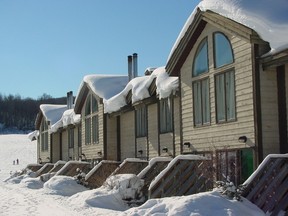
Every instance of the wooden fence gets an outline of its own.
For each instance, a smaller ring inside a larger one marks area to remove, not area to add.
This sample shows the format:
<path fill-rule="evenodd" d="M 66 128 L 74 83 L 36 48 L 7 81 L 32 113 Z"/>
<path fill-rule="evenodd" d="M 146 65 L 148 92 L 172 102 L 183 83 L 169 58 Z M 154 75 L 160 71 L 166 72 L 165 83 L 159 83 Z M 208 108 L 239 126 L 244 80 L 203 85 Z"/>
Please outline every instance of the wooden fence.
<path fill-rule="evenodd" d="M 98 164 L 86 175 L 85 180 L 88 184 L 87 186 L 92 189 L 97 188 L 102 186 L 105 181 L 111 174 L 111 173 L 117 169 L 120 163 L 121 162 L 113 161 L 109 161 L 103 160 Z"/>
<path fill-rule="evenodd" d="M 125 159 L 120 165 L 111 175 L 124 174 L 133 174 L 137 175 L 148 165 L 148 161 L 135 159 Z"/>
<path fill-rule="evenodd" d="M 55 175 L 61 175 L 70 176 L 72 177 L 77 175 L 78 173 L 78 169 L 84 172 L 84 173 L 88 173 L 89 172 L 91 168 L 91 164 L 87 162 L 74 161 L 70 161 L 66 163 Z"/>
<path fill-rule="evenodd" d="M 170 163 L 167 168 L 162 171 L 151 184 L 149 188 L 149 198 L 159 198 L 173 196 L 177 196 L 194 194 L 199 192 L 203 192 L 209 190 L 213 188 L 213 181 L 212 162 L 204 157 L 192 155 L 191 156 L 187 155 L 180 155 L 173 159 Z"/>
<path fill-rule="evenodd" d="M 288 154 L 284 155 L 270 155 L 261 163 L 257 169 L 247 180 L 244 184 L 246 186 L 242 194 L 245 197 L 260 208 L 266 213 L 269 213 L 269 215 L 274 216 L 278 215 L 281 212 L 286 211 L 286 215 L 288 212 Z"/>

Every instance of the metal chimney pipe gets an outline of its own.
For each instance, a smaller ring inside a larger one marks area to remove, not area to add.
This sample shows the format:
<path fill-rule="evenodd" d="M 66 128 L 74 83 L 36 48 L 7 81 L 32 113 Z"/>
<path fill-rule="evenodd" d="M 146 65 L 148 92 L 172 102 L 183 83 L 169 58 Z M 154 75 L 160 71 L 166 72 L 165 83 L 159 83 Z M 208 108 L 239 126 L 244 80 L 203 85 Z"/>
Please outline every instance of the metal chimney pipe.
<path fill-rule="evenodd" d="M 129 81 L 133 78 L 132 71 L 132 57 L 130 54 L 128 57 L 128 73 Z"/>
<path fill-rule="evenodd" d="M 132 58 L 133 62 L 132 60 L 133 64 L 133 78 L 137 77 L 138 75 L 138 65 L 137 58 L 138 60 L 137 53 L 133 53 L 133 58 L 132 56 L 133 60 Z"/>
<path fill-rule="evenodd" d="M 74 92 L 71 91 L 67 92 L 67 107 L 68 109 L 72 109 L 73 103 L 73 93 Z"/>

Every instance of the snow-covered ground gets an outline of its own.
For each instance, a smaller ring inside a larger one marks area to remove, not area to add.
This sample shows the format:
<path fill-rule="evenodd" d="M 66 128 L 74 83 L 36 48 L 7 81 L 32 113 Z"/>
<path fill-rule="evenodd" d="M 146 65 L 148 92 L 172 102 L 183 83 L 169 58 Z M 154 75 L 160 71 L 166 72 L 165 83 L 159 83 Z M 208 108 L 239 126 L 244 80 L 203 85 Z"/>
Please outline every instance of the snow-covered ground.
<path fill-rule="evenodd" d="M 132 175 L 120 175 L 112 179 L 104 186 L 98 189 L 90 190 L 79 184 L 71 177 L 67 177 L 63 176 L 53 177 L 48 181 L 44 183 L 38 178 L 33 178 L 28 175 L 14 178 L 10 178 L 10 171 L 14 172 L 25 167 L 30 163 L 35 163 L 37 157 L 36 150 L 36 141 L 30 142 L 25 135 L 0 135 L 0 166 L 1 170 L 0 175 L 0 216 L 20 216 L 65 215 L 73 216 L 83 215 L 104 215 L 108 216 L 117 215 L 128 216 L 132 215 L 136 216 L 149 215 L 195 215 L 199 216 L 204 215 L 224 216 L 241 215 L 252 216 L 265 214 L 254 205 L 245 199 L 241 202 L 234 200 L 230 200 L 224 197 L 218 191 L 209 192 L 188 196 L 174 197 L 159 199 L 153 199 L 149 200 L 140 207 L 129 208 L 122 199 L 134 195 L 141 184 L 141 180 Z M 13 160 L 19 159 L 19 165 L 13 165 Z M 132 186 L 127 184 L 133 182 Z"/>

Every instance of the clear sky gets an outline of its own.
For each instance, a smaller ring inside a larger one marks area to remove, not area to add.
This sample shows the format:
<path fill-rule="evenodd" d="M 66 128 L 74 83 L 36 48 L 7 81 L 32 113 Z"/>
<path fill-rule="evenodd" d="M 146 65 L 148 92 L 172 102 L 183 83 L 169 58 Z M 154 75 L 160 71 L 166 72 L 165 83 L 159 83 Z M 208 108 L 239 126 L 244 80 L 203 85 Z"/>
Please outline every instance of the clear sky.
<path fill-rule="evenodd" d="M 200 0 L 91 0 L 0 0 L 0 91 L 1 95 L 18 94 L 23 98 L 30 97 L 35 99 L 45 93 L 55 97 L 65 96 L 68 91 L 72 90 L 76 96 L 80 84 L 84 76 L 90 74 L 127 74 L 127 56 L 138 52 L 138 73 L 142 76 L 146 67 L 153 67 L 164 66 L 171 49 L 188 17 Z"/>

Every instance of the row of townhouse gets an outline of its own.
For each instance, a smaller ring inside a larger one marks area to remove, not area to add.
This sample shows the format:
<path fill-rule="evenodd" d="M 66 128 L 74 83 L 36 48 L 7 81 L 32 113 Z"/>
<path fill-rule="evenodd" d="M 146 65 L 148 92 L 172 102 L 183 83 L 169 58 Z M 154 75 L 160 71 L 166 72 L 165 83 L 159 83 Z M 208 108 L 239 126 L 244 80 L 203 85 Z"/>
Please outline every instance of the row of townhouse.
<path fill-rule="evenodd" d="M 94 164 L 101 160 L 111 160 L 122 161 L 126 158 L 139 158 L 147 160 L 157 156 L 169 156 L 174 157 L 181 154 L 199 154 L 209 157 L 214 162 L 218 179 L 228 177 L 236 183 L 245 180 L 268 153 L 288 153 L 287 134 L 287 122 L 288 60 L 288 49 L 277 49 L 271 52 L 272 44 L 260 37 L 257 28 L 250 28 L 213 10 L 197 7 L 187 21 L 170 54 L 165 67 L 147 69 L 146 76 L 137 77 L 137 55 L 128 56 L 128 76 L 89 75 L 84 77 L 74 103 L 70 92 L 67 97 L 68 105 L 41 105 L 36 121 L 36 130 L 38 130 L 38 155 L 42 162 L 55 162 L 59 160 L 86 160 Z"/>

